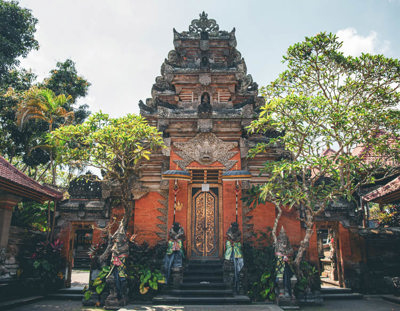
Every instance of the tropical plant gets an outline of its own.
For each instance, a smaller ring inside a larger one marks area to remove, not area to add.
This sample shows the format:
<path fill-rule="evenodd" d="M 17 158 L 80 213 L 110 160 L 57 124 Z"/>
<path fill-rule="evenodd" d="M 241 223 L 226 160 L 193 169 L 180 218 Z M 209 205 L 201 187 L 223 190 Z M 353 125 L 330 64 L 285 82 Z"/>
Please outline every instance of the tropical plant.
<path fill-rule="evenodd" d="M 42 120 L 48 124 L 48 130 L 49 134 L 54 128 L 54 125 L 58 119 L 63 119 L 65 124 L 72 121 L 74 117 L 73 111 L 67 111 L 63 106 L 70 100 L 70 96 L 67 97 L 63 94 L 56 96 L 53 91 L 46 89 L 42 89 L 35 86 L 22 93 L 16 116 L 17 118 L 17 123 L 21 128 L 30 120 Z M 56 182 L 56 166 L 54 162 L 54 150 L 50 149 L 50 164 L 52 172 L 52 182 L 54 186 Z"/>
<path fill-rule="evenodd" d="M 31 201 L 24 201 L 26 202 L 21 202 L 18 206 L 14 208 L 12 219 L 12 225 L 17 226 L 22 228 L 26 228 L 40 231 L 44 232 L 49 230 L 48 217 L 46 211 L 48 208 L 48 204 L 42 204 L 37 202 Z M 50 210 L 54 212 L 54 204 L 53 201 L 50 205 Z"/>
<path fill-rule="evenodd" d="M 244 260 L 246 264 L 247 284 L 246 286 L 248 289 L 247 293 L 252 300 L 257 301 L 274 301 L 275 297 L 276 262 L 276 258 L 274 253 L 273 241 L 270 233 L 272 228 L 267 228 L 267 232 L 260 232 L 254 233 L 254 235 L 250 242 L 244 243 L 243 250 L 244 256 Z"/>
<path fill-rule="evenodd" d="M 27 254 L 24 252 L 29 257 L 24 257 L 23 264 L 21 265 L 22 271 L 20 277 L 23 278 L 37 278 L 41 280 L 41 286 L 48 290 L 54 290 L 62 286 L 64 281 L 65 259 L 61 255 L 61 250 L 63 245 L 61 241 L 58 239 L 52 242 L 38 242 L 33 253 Z M 29 250 L 26 251 L 29 253 Z"/>
<path fill-rule="evenodd" d="M 92 288 L 99 295 L 103 292 L 106 287 L 106 278 L 109 274 L 111 269 L 111 266 L 104 266 L 94 280 L 89 282 L 89 287 L 84 289 L 84 300 L 88 300 L 92 297 L 93 293 Z"/>
<path fill-rule="evenodd" d="M 317 268 L 311 264 L 305 261 L 302 261 L 300 265 L 301 273 L 301 277 L 297 281 L 295 285 L 294 292 L 296 296 L 310 292 L 313 293 L 318 290 L 320 290 L 321 285 L 320 281 L 319 272 Z"/>
<path fill-rule="evenodd" d="M 140 299 L 137 294 L 148 296 L 153 296 L 156 292 L 160 290 L 160 285 L 165 283 L 164 277 L 159 270 L 166 251 L 166 245 L 162 244 L 158 244 L 152 247 L 146 243 L 140 244 L 134 243 L 130 243 L 130 249 L 127 263 L 131 293 L 131 298 Z"/>
<path fill-rule="evenodd" d="M 151 152 L 163 147 L 164 145 L 161 133 L 154 127 L 150 126 L 143 117 L 130 114 L 124 117 L 114 119 L 100 112 L 89 117 L 88 121 L 81 124 L 62 127 L 55 130 L 49 137 L 49 141 L 53 146 L 57 148 L 59 154 L 63 156 L 63 162 L 75 167 L 92 166 L 101 170 L 103 175 L 103 181 L 109 181 L 115 184 L 120 190 L 122 204 L 125 210 L 123 224 L 126 229 L 129 220 L 134 221 L 131 218 L 134 205 L 134 200 L 132 192 L 134 184 L 138 182 L 139 174 L 143 161 L 150 159 Z"/>
<path fill-rule="evenodd" d="M 288 68 L 278 78 L 261 91 L 267 102 L 262 109 L 258 119 L 249 128 L 250 132 L 266 133 L 271 130 L 277 131 L 280 135 L 259 145 L 251 151 L 251 156 L 273 147 L 281 146 L 285 151 L 279 160 L 266 162 L 262 171 L 269 176 L 268 182 L 259 186 L 254 192 L 263 200 L 273 202 L 280 216 L 282 205 L 297 209 L 306 230 L 294 262 L 297 273 L 301 273 L 300 264 L 313 232 L 316 217 L 321 214 L 328 208 L 332 208 L 338 199 L 347 199 L 355 208 L 358 203 L 352 197 L 363 184 L 373 182 L 377 172 L 387 175 L 391 168 L 385 165 L 389 159 L 399 160 L 400 112 L 394 109 L 400 100 L 400 60 L 387 58 L 382 55 L 363 54 L 359 57 L 344 56 L 340 49 L 342 44 L 334 34 L 320 33 L 288 48 L 287 54 L 284 58 Z M 364 146 L 373 157 L 366 158 L 368 154 L 357 155 L 352 152 L 356 147 Z M 273 235 L 275 240 L 277 226 L 274 226 Z"/>
<path fill-rule="evenodd" d="M 75 107 L 78 99 L 87 95 L 88 89 L 91 84 L 83 77 L 78 74 L 75 64 L 71 59 L 68 59 L 63 62 L 57 62 L 56 68 L 50 71 L 50 76 L 44 79 L 44 81 L 38 85 L 51 90 L 57 95 L 65 94 L 66 96 L 70 96 L 70 100 L 66 102 L 63 107 L 68 111 L 74 111 L 74 124 L 78 124 L 83 122 L 90 115 L 90 111 L 88 111 L 88 105 L 80 105 L 79 107 Z"/>
<path fill-rule="evenodd" d="M 143 295 L 148 293 L 150 289 L 157 291 L 159 287 L 158 288 L 158 283 L 163 284 L 165 283 L 165 279 L 164 277 L 159 270 L 155 269 L 155 270 L 150 269 L 148 266 L 144 265 L 138 265 L 136 266 L 135 267 L 134 274 L 137 278 L 138 276 L 139 284 L 139 292 Z"/>
<path fill-rule="evenodd" d="M 378 223 L 380 227 L 400 227 L 400 205 L 398 204 L 392 204 L 384 207 L 383 211 L 379 211 L 377 219 L 378 219 Z"/>

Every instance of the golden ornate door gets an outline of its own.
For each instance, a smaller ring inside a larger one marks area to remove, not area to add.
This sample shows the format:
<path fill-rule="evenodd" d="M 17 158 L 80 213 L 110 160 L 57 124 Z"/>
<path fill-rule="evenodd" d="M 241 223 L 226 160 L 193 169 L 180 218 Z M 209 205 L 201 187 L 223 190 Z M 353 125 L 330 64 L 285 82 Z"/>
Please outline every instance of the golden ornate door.
<path fill-rule="evenodd" d="M 219 231 L 218 222 L 218 206 L 219 202 L 218 197 L 218 188 L 214 188 L 210 187 L 209 191 L 202 191 L 200 187 L 192 187 L 192 217 L 191 222 L 192 234 L 191 253 L 193 258 L 212 257 L 218 257 L 219 253 L 218 235 Z"/>

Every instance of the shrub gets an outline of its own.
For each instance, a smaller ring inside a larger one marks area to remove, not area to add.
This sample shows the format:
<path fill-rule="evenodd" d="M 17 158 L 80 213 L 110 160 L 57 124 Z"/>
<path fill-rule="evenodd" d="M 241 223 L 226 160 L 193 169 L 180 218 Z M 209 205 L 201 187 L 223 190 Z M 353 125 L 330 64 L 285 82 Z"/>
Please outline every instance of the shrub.
<path fill-rule="evenodd" d="M 274 252 L 274 248 L 272 245 L 272 241 L 270 233 L 272 229 L 268 228 L 267 232 L 261 232 L 255 233 L 251 243 L 245 243 L 243 248 L 245 265 L 247 273 L 247 282 L 246 286 L 248 290 L 247 293 L 250 298 L 254 301 L 263 301 L 268 300 L 273 301 L 275 298 L 276 258 Z"/>

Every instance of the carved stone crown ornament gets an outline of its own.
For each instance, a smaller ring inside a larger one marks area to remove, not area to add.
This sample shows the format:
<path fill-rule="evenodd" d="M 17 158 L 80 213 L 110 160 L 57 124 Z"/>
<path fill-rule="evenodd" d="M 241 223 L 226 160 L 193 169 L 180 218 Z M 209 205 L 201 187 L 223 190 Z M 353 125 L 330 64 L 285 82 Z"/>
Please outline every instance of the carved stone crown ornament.
<path fill-rule="evenodd" d="M 225 142 L 212 133 L 199 133 L 193 138 L 186 142 L 175 142 L 174 145 L 176 153 L 183 159 L 174 161 L 183 171 L 191 162 L 195 161 L 203 165 L 209 165 L 217 161 L 224 165 L 227 170 L 231 169 L 236 164 L 237 160 L 230 160 L 239 152 L 231 150 L 239 145 L 235 142 Z"/>
<path fill-rule="evenodd" d="M 219 29 L 219 26 L 214 19 L 208 19 L 208 13 L 207 15 L 204 11 L 199 15 L 200 17 L 201 18 L 192 20 L 191 24 L 189 27 L 189 32 L 192 33 L 200 33 L 204 32 L 213 33 L 218 33 Z"/>

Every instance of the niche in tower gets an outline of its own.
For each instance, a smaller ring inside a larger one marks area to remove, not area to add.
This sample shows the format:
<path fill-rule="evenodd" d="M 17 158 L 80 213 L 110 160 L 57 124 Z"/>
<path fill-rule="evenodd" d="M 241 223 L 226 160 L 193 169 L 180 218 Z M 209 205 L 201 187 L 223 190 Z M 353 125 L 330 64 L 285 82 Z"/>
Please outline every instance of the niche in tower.
<path fill-rule="evenodd" d="M 210 97 L 209 93 L 205 92 L 201 95 L 201 102 L 199 106 L 198 107 L 198 113 L 199 117 L 206 118 L 211 116 L 212 112 L 212 107 L 210 101 Z"/>

